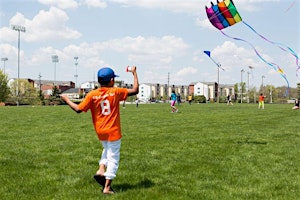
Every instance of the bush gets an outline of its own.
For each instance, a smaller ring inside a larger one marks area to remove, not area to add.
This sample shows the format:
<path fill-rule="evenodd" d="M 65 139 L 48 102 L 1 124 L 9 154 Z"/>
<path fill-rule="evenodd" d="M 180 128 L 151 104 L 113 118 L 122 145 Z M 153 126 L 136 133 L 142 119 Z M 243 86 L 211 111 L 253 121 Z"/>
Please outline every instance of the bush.
<path fill-rule="evenodd" d="M 203 95 L 198 95 L 200 96 L 195 96 L 194 98 L 194 102 L 197 103 L 206 103 L 206 97 Z"/>

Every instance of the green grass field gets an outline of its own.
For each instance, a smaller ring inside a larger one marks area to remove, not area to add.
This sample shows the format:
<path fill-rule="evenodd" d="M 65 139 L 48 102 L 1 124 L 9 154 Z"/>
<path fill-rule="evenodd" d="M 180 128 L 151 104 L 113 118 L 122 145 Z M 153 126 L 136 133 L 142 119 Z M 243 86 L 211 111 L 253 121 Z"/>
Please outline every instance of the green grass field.
<path fill-rule="evenodd" d="M 120 165 L 117 176 L 113 183 L 113 188 L 118 192 L 114 195 L 103 195 L 100 186 L 94 181 L 93 176 L 98 168 L 98 161 L 102 150 L 92 126 L 90 113 L 77 114 L 67 106 L 41 107 L 0 107 L 0 135 L 1 139 L 0 172 L 1 181 L 0 194 L 0 199 L 27 199 L 119 199 L 129 200 L 154 199 L 172 199 L 177 200 L 198 199 L 264 199 L 299 199 L 300 193 L 300 132 L 299 127 L 300 117 L 300 110 L 291 110 L 293 105 L 281 104 L 274 105 L 266 104 L 264 110 L 257 109 L 257 105 L 251 104 L 236 104 L 232 106 L 212 104 L 181 104 L 178 113 L 170 113 L 169 104 L 141 104 L 137 110 L 134 104 L 126 105 L 126 109 L 121 109 L 122 127 L 123 133 Z"/>

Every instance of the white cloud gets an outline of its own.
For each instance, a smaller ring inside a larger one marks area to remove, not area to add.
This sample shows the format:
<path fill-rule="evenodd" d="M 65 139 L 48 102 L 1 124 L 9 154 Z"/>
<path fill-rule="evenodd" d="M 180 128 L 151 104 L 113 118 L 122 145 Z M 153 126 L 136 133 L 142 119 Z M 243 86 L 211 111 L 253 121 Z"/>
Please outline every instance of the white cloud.
<path fill-rule="evenodd" d="M 30 60 L 32 65 L 42 65 L 42 63 L 47 63 L 51 62 L 51 55 L 55 54 L 59 56 L 59 64 L 68 66 L 72 65 L 74 56 L 79 56 L 78 62 L 85 62 L 83 68 L 89 68 L 97 66 L 112 65 L 103 60 L 107 60 L 106 55 L 113 54 L 120 59 L 120 57 L 124 57 L 124 63 L 128 62 L 138 65 L 142 65 L 156 70 L 157 69 L 168 68 L 170 63 L 176 58 L 184 54 L 188 47 L 181 38 L 179 38 L 172 36 L 165 36 L 160 38 L 156 37 L 145 37 L 140 36 L 136 37 L 125 37 L 120 39 L 116 39 L 103 42 L 89 43 L 82 43 L 78 45 L 69 45 L 59 50 L 57 50 L 50 46 L 37 49 L 33 54 Z M 184 75 L 183 71 L 177 75 Z M 192 67 L 187 69 L 192 70 Z"/>
<path fill-rule="evenodd" d="M 16 47 L 9 44 L 0 44 L 0 49 L 1 55 L 8 58 L 10 60 L 6 62 L 10 62 L 11 58 L 15 58 L 17 54 L 17 50 L 18 51 Z"/>
<path fill-rule="evenodd" d="M 18 13 L 10 19 L 10 24 L 13 24 L 23 26 L 26 28 L 26 32 L 22 34 L 21 38 L 28 42 L 35 42 L 39 41 L 56 40 L 54 41 L 69 39 L 67 40 L 73 39 L 77 39 L 82 36 L 78 31 L 74 30 L 66 25 L 69 19 L 68 15 L 62 10 L 55 7 L 50 7 L 49 11 L 41 10 L 39 12 L 36 16 L 34 16 L 32 20 L 25 18 L 24 14 Z M 3 27 L 0 31 L 1 38 L 5 41 L 9 42 L 17 39 L 17 37 L 11 33 L 14 31 L 7 27 Z"/>
<path fill-rule="evenodd" d="M 188 67 L 184 68 L 178 71 L 176 75 L 181 77 L 182 76 L 189 76 L 189 75 L 197 73 L 198 70 L 195 68 L 191 67 Z"/>
<path fill-rule="evenodd" d="M 139 36 L 134 38 L 132 37 L 127 37 L 120 39 L 116 39 L 112 40 L 99 44 L 99 48 L 110 49 L 119 52 L 128 54 L 128 60 L 135 63 L 147 63 L 150 65 L 166 64 L 170 63 L 173 59 L 173 57 L 182 55 L 189 46 L 180 38 L 173 36 L 165 36 L 161 38 L 153 37 L 145 37 Z"/>
<path fill-rule="evenodd" d="M 38 0 L 39 2 L 39 3 L 50 6 L 54 6 L 62 9 L 75 8 L 79 7 L 78 6 L 78 5 L 77 1 L 73 0 Z"/>
<path fill-rule="evenodd" d="M 205 5 L 209 6 L 210 5 L 210 1 L 197 0 L 164 0 L 165 1 L 159 0 L 109 0 L 111 1 L 109 2 L 118 3 L 124 6 L 134 6 L 148 8 L 160 8 L 168 10 L 175 12 L 179 12 L 190 13 L 198 15 L 201 12 L 201 8 L 204 12 Z M 238 0 L 234 1 L 235 5 L 240 9 L 251 11 L 259 10 L 260 6 L 259 3 L 270 2 L 279 2 L 279 0 Z M 213 1 L 211 1 L 215 4 L 216 4 L 217 0 Z"/>
<path fill-rule="evenodd" d="M 86 5 L 89 7 L 95 7 L 102 8 L 106 8 L 107 6 L 106 2 L 105 2 L 101 0 L 85 0 L 84 3 Z"/>
<path fill-rule="evenodd" d="M 184 0 L 186 1 L 178 0 L 171 0 L 167 1 L 155 0 L 148 1 L 150 0 L 110 0 L 110 2 L 117 3 L 122 4 L 120 5 L 131 7 L 129 6 L 134 6 L 148 8 L 159 8 L 169 10 L 175 12 L 195 13 L 199 12 L 199 7 L 202 3 L 203 6 L 202 0 Z"/>

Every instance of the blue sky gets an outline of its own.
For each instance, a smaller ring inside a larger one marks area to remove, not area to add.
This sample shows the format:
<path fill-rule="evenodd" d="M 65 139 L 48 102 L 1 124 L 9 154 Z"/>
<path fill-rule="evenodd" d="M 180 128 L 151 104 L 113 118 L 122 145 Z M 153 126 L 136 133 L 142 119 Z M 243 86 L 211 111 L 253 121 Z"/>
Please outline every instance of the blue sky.
<path fill-rule="evenodd" d="M 198 81 L 217 82 L 217 66 L 202 52 L 209 49 L 214 60 L 220 63 L 225 70 L 220 72 L 220 84 L 233 84 L 249 80 L 250 87 L 259 87 L 261 83 L 279 86 L 287 85 L 286 81 L 268 65 L 260 60 L 251 47 L 246 43 L 230 39 L 224 35 L 210 24 L 205 13 L 205 5 L 210 6 L 210 0 L 60 0 L 0 0 L 0 56 L 9 58 L 5 63 L 5 70 L 10 78 L 16 78 L 18 73 L 17 68 L 17 47 L 18 33 L 10 28 L 12 24 L 26 26 L 26 32 L 21 34 L 20 77 L 35 79 L 41 74 L 42 79 L 54 80 L 54 65 L 51 59 L 51 55 L 58 55 L 59 61 L 56 66 L 56 80 L 75 81 L 74 76 L 76 72 L 74 57 L 78 55 L 78 83 L 96 80 L 96 74 L 99 68 L 109 65 L 120 77 L 116 79 L 132 83 L 132 75 L 125 72 L 126 66 L 137 65 L 140 83 L 154 83 L 167 84 L 169 72 L 170 84 L 183 85 Z M 288 45 L 299 55 L 300 49 L 300 0 L 235 0 L 234 2 L 243 20 L 252 26 L 258 32 L 270 40 Z M 296 75 L 297 68 L 294 57 L 260 38 L 241 22 L 223 30 L 228 35 L 244 39 L 253 44 L 263 57 L 270 62 L 278 64 L 285 72 L 291 87 L 295 87 L 300 80 Z M 249 66 L 255 68 L 250 71 Z M 0 68 L 3 69 L 3 61 Z M 242 68 L 245 72 L 241 73 Z"/>

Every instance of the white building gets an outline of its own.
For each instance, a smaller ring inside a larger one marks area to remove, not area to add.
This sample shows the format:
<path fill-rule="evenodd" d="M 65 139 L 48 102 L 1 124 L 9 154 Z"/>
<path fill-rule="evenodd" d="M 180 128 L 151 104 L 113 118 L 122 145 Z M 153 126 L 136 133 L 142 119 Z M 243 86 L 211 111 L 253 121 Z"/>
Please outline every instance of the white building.
<path fill-rule="evenodd" d="M 194 86 L 194 96 L 198 96 L 202 95 L 206 97 L 206 99 L 209 99 L 210 98 L 209 93 L 209 86 L 207 84 L 199 82 L 197 82 Z"/>
<path fill-rule="evenodd" d="M 171 93 L 174 90 L 177 95 L 178 93 L 183 101 L 188 94 L 188 86 L 180 85 L 181 86 L 175 85 L 169 85 L 169 86 L 166 84 L 149 84 L 145 83 L 139 85 L 139 94 L 136 96 L 138 97 L 140 101 L 148 102 L 150 100 L 169 100 Z"/>
<path fill-rule="evenodd" d="M 80 85 L 80 88 L 83 89 L 94 89 L 97 85 L 99 88 L 99 83 L 94 81 L 89 81 L 91 82 L 85 82 Z"/>
<path fill-rule="evenodd" d="M 151 85 L 149 84 L 140 84 L 139 87 L 139 94 L 137 95 L 139 100 L 143 102 L 147 102 L 152 98 L 151 91 Z"/>

